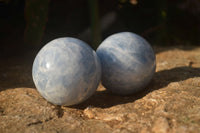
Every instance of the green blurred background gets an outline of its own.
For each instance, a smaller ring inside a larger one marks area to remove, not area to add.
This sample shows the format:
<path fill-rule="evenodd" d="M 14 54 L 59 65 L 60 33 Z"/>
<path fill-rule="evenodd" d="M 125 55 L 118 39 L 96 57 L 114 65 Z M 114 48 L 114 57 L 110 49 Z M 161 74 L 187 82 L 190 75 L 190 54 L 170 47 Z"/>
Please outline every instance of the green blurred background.
<path fill-rule="evenodd" d="M 48 42 L 59 37 L 75 37 L 87 42 L 92 47 L 96 49 L 103 39 L 114 33 L 125 31 L 128 31 L 136 33 L 144 37 L 153 45 L 159 45 L 163 46 L 174 45 L 200 45 L 200 0 L 98 0 L 31 0 L 0 0 L 0 57 L 6 57 L 23 54 L 26 51 L 34 49 L 39 49 Z"/>

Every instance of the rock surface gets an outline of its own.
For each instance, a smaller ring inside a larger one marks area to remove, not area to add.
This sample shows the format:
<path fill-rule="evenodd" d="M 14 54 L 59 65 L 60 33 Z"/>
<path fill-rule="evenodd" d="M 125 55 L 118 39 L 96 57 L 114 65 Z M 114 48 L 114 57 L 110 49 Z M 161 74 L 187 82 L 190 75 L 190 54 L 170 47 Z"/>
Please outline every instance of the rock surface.
<path fill-rule="evenodd" d="M 170 133 L 186 133 L 191 132 L 196 133 L 200 133 L 200 51 L 200 47 L 180 47 L 169 47 L 167 48 L 155 47 L 157 62 L 157 66 L 156 73 L 150 85 L 146 87 L 146 91 L 141 92 L 137 94 L 125 97 L 116 96 L 108 92 L 100 85 L 95 94 L 85 102 L 75 106 L 65 107 L 55 106 L 49 103 L 38 93 L 33 84 L 31 76 L 31 68 L 33 59 L 35 55 L 28 55 L 24 57 L 18 57 L 7 59 L 3 59 L 0 63 L 0 132 L 4 133 L 23 132 L 28 133 L 32 132 L 39 133 L 43 132 L 54 133 L 78 132 L 101 133 L 133 133 Z"/>

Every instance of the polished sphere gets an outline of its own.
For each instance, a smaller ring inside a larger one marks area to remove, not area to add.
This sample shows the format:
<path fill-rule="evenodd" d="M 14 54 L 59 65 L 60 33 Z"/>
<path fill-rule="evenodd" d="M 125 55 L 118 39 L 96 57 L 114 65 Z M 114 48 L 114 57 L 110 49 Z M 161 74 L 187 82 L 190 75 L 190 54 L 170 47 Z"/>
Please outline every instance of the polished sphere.
<path fill-rule="evenodd" d="M 155 72 L 156 64 L 156 60 L 154 52 L 152 48 L 148 42 L 143 38 L 138 35 L 135 34 L 130 32 L 122 32 L 110 36 L 103 41 L 97 49 L 96 53 L 100 59 L 102 67 L 102 82 L 103 86 L 112 92 L 119 95 L 129 95 L 139 91 L 143 90 L 150 81 L 152 78 Z"/>
<path fill-rule="evenodd" d="M 101 67 L 99 59 L 96 54 L 87 44 L 80 40 L 73 38 L 68 37 L 64 38 L 59 38 L 52 41 L 47 44 L 40 50 L 35 59 L 33 64 L 32 73 L 33 80 L 37 89 L 42 96 L 48 101 L 54 104 L 59 105 L 68 105 L 66 106 L 77 104 L 84 101 L 92 95 L 96 90 L 100 81 L 101 77 Z"/>

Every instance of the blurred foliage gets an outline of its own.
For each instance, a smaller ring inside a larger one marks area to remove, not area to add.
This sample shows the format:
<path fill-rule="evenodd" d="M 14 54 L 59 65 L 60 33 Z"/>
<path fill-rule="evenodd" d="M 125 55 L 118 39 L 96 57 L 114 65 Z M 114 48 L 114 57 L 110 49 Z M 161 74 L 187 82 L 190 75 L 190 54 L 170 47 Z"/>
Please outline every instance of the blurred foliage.
<path fill-rule="evenodd" d="M 46 24 L 48 17 L 48 10 L 49 0 L 26 0 L 25 3 L 25 16 L 26 26 L 24 34 L 24 43 L 27 45 L 35 47 L 39 46 L 42 39 L 43 33 L 44 35 L 45 25 Z"/>
<path fill-rule="evenodd" d="M 0 0 L 0 2 L 5 2 L 7 4 L 12 0 Z"/>
<path fill-rule="evenodd" d="M 62 0 L 58 1 L 52 0 L 50 8 L 50 0 L 0 0 L 0 24 L 1 40 L 3 41 L 2 45 L 12 44 L 11 46 L 15 45 L 16 38 L 23 38 L 26 45 L 27 46 L 39 47 L 44 36 L 48 38 L 47 41 L 58 36 L 68 36 L 68 35 L 77 37 L 77 34 L 81 32 L 88 27 L 90 22 L 92 34 L 92 47 L 96 48 L 101 41 L 100 22 L 100 18 L 110 12 L 114 11 L 117 15 L 115 25 L 110 29 L 114 32 L 109 32 L 111 33 L 118 32 L 127 30 L 128 31 L 134 32 L 143 36 L 153 44 L 159 44 L 164 45 L 175 44 L 179 43 L 184 44 L 200 44 L 200 0 L 113 0 L 109 1 L 103 0 L 83 0 L 79 1 L 69 0 L 68 1 Z M 12 37 L 14 41 L 6 41 L 4 41 Z M 18 44 L 20 44 L 22 39 L 18 39 Z M 48 18 L 51 20 L 47 23 Z M 16 35 L 16 33 L 20 33 L 20 35 Z M 50 16 L 47 14 L 51 12 Z"/>
<path fill-rule="evenodd" d="M 199 44 L 200 40 L 199 34 L 200 34 L 200 0 L 153 0 L 149 1 L 145 0 L 137 0 L 136 4 L 132 4 L 130 0 L 119 0 L 119 8 L 118 12 L 123 21 L 129 30 L 144 36 L 153 42 L 153 44 L 163 44 L 161 45 L 168 44 L 166 45 L 172 44 L 176 44 L 181 42 L 185 44 L 186 43 Z"/>
<path fill-rule="evenodd" d="M 124 3 L 129 2 L 134 5 L 136 5 L 138 2 L 138 0 L 119 0 L 120 3 Z"/>
<path fill-rule="evenodd" d="M 98 0 L 88 0 L 89 8 L 91 28 L 92 30 L 92 45 L 91 45 L 95 50 L 101 42 L 101 33 L 100 24 L 99 15 Z"/>

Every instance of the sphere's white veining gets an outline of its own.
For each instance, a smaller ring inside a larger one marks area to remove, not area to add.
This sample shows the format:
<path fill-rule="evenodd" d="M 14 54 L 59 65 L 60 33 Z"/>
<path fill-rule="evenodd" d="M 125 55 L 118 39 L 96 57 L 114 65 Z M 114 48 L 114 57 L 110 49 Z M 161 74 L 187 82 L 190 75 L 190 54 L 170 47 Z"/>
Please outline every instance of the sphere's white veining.
<path fill-rule="evenodd" d="M 133 33 L 127 32 L 121 32 L 123 33 L 118 33 L 110 36 L 103 41 L 100 45 L 97 50 L 97 54 L 99 57 L 101 62 L 102 68 L 102 84 L 109 90 L 114 93 L 121 95 L 128 95 L 137 92 L 141 90 L 149 83 L 153 76 L 155 71 L 156 65 L 156 60 L 154 52 L 152 48 L 148 42 L 143 38 Z"/>
<path fill-rule="evenodd" d="M 98 86 L 100 80 L 101 74 L 101 69 L 100 62 L 96 54 L 87 44 L 80 40 L 73 38 L 67 37 L 65 38 L 59 38 L 52 41 L 47 44 L 40 50 L 35 59 L 33 65 L 32 74 L 35 85 L 37 89 L 44 98 L 50 102 L 54 104 L 61 105 L 73 105 L 82 102 L 91 96 L 96 90 Z"/>

